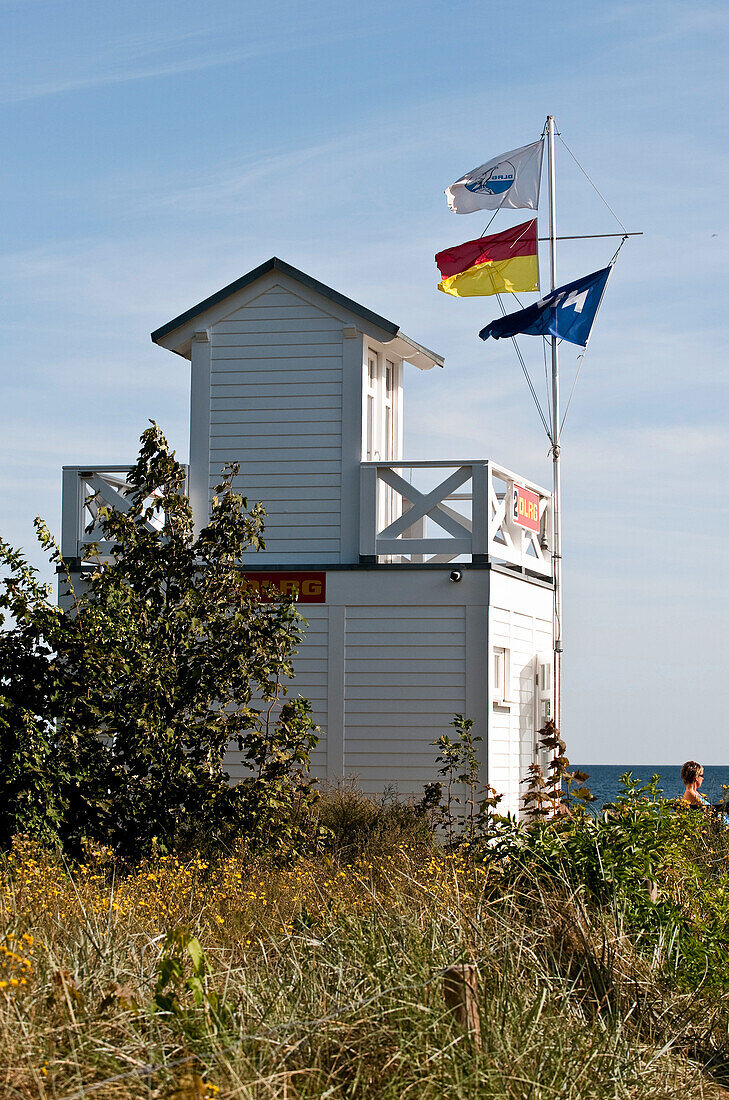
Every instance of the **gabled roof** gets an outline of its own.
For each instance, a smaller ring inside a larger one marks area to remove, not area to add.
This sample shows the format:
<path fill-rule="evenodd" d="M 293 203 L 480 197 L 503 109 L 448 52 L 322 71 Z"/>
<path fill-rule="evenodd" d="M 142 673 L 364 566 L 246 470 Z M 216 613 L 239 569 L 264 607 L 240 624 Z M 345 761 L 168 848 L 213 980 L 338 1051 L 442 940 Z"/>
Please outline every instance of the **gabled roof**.
<path fill-rule="evenodd" d="M 273 257 L 254 269 L 152 332 L 151 339 L 157 344 L 174 331 L 272 271 L 278 271 L 380 329 L 393 340 L 397 339 L 410 349 L 410 354 L 401 357 L 423 360 L 416 365 L 426 366 L 424 360 L 429 360 L 426 368 L 435 365 L 443 366 L 444 359 L 436 353 L 416 343 L 402 333 L 398 325 L 377 314 L 277 257 Z"/>

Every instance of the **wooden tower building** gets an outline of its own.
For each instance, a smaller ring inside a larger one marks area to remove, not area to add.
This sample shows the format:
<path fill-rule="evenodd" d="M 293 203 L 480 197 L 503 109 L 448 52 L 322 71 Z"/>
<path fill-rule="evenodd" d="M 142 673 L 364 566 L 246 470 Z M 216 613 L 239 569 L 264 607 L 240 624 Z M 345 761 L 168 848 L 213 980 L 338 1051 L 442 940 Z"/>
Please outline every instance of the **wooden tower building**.
<path fill-rule="evenodd" d="M 443 366 L 443 358 L 404 335 L 398 326 L 275 257 L 153 332 L 153 341 L 191 362 L 189 491 L 198 529 L 206 523 L 211 492 L 226 461 L 240 462 L 240 490 L 266 507 L 266 549 L 242 563 L 251 580 L 296 592 L 309 628 L 295 664 L 294 690 L 310 698 L 322 736 L 313 760 L 315 775 L 334 781 L 355 774 L 363 791 L 414 793 L 436 777 L 434 741 L 460 712 L 474 720 L 474 733 L 481 736 L 482 774 L 504 797 L 502 809 L 519 811 L 519 784 L 535 755 L 535 733 L 550 712 L 553 635 L 553 591 L 551 579 L 551 508 L 549 492 L 487 459 L 404 459 L 402 447 L 405 388 L 428 382 L 419 373 Z M 91 493 L 118 504 L 127 466 L 109 468 L 65 467 L 62 548 L 67 559 L 82 555 Z M 234 778 L 242 766 L 231 752 L 228 768 Z"/>

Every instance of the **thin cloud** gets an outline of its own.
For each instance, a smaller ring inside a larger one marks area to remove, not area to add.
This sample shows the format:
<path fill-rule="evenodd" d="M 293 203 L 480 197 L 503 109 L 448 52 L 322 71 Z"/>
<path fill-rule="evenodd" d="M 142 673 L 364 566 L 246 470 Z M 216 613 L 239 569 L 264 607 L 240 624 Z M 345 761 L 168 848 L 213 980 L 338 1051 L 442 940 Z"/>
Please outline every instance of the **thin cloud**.
<path fill-rule="evenodd" d="M 201 53 L 186 57 L 168 60 L 161 56 L 155 60 L 153 55 L 159 51 L 159 38 L 126 43 L 108 52 L 106 56 L 97 59 L 97 68 L 90 72 L 57 77 L 49 80 L 25 83 L 16 82 L 0 91 L 0 105 L 8 105 L 36 99 L 108 86 L 176 76 L 258 59 L 273 55 L 277 56 L 321 46 L 322 42 L 333 42 L 341 39 L 342 35 L 324 35 L 318 30 L 303 32 L 291 29 L 288 33 L 273 35 L 259 42 L 233 48 L 225 48 L 219 43 Z M 202 32 L 179 35 L 172 43 L 166 38 L 164 52 L 176 51 L 187 43 L 193 44 L 202 37 L 209 38 L 209 34 Z M 121 63 L 118 59 L 120 51 L 126 55 Z"/>

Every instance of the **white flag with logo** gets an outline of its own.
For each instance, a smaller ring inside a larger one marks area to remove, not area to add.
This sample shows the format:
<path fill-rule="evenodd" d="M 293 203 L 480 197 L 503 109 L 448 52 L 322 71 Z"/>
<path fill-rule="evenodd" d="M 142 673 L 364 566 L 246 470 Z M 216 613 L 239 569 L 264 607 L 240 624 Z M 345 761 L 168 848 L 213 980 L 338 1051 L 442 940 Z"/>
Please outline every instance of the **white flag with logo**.
<path fill-rule="evenodd" d="M 504 154 L 474 169 L 447 188 L 445 192 L 450 209 L 459 214 L 471 213 L 481 209 L 494 210 L 502 208 L 538 208 L 543 152 L 543 140 L 536 142 Z"/>

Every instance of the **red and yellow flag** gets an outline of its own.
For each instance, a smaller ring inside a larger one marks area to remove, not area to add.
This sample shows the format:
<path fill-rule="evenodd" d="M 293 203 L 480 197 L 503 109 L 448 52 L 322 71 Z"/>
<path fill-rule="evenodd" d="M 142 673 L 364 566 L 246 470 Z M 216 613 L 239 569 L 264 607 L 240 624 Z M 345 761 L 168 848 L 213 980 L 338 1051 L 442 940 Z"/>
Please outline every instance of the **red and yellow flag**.
<path fill-rule="evenodd" d="M 435 257 L 442 279 L 437 289 L 454 296 L 481 296 L 501 293 L 539 291 L 539 277 L 537 247 L 537 218 L 526 222 L 499 233 L 480 238 L 440 252 Z"/>

